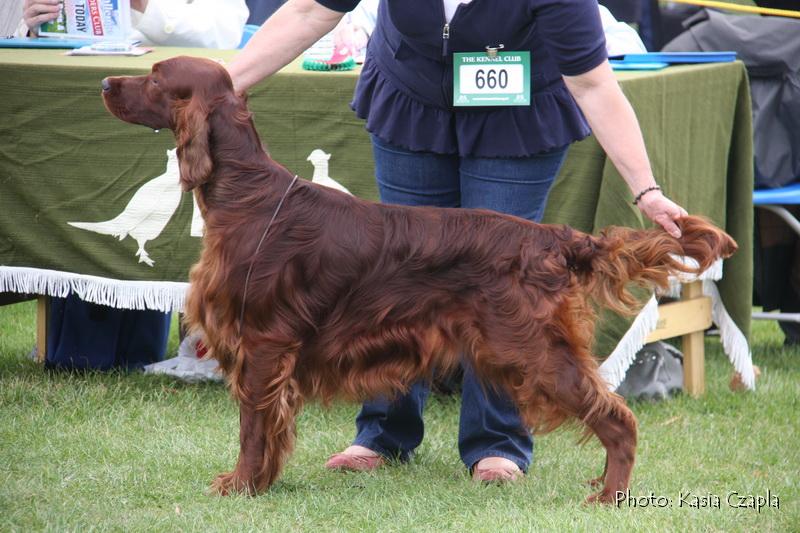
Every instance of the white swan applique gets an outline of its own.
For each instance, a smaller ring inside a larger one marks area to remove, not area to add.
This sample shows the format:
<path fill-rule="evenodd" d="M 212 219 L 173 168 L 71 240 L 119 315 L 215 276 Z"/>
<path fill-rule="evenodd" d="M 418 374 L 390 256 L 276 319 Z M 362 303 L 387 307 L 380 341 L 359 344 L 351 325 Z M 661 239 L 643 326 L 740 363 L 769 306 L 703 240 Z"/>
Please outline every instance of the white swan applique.
<path fill-rule="evenodd" d="M 145 244 L 159 236 L 179 206 L 182 193 L 179 178 L 179 168 L 176 150 L 167 150 L 167 165 L 164 173 L 146 183 L 136 191 L 122 212 L 113 219 L 100 222 L 67 222 L 73 227 L 105 235 L 112 235 L 121 241 L 128 235 L 137 242 L 138 248 L 135 254 L 139 263 L 144 263 L 152 267 L 155 263 L 145 249 Z M 331 155 L 320 149 L 314 149 L 307 158 L 314 167 L 312 182 L 339 190 L 351 194 L 346 188 L 329 176 L 329 160 Z M 189 233 L 193 237 L 203 237 L 203 219 L 193 195 L 193 214 Z"/>
<path fill-rule="evenodd" d="M 346 188 L 329 176 L 329 161 L 331 154 L 326 153 L 320 149 L 314 149 L 306 159 L 312 163 L 314 170 L 311 182 L 342 191 L 346 193 L 351 194 Z"/>
<path fill-rule="evenodd" d="M 179 168 L 176 150 L 167 150 L 167 162 L 166 171 L 161 175 L 147 182 L 135 192 L 123 211 L 113 219 L 101 222 L 67 222 L 71 226 L 101 234 L 117 237 L 120 241 L 129 236 L 138 243 L 136 254 L 139 263 L 144 263 L 151 267 L 155 264 L 145 249 L 145 244 L 159 236 L 179 206 L 182 194 L 179 178 Z M 191 236 L 202 236 L 202 221 L 196 202 L 194 203 L 191 230 Z"/>

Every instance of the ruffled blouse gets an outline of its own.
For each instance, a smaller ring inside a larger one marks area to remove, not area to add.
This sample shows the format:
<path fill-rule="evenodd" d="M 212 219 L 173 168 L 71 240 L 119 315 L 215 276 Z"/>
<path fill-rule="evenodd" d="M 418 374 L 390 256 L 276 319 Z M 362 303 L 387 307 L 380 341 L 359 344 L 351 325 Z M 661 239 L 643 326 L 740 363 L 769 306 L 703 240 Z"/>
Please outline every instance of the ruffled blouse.
<path fill-rule="evenodd" d="M 387 142 L 410 150 L 478 157 L 525 157 L 559 148 L 590 135 L 590 129 L 566 87 L 562 84 L 546 92 L 532 93 L 530 106 L 521 106 L 466 108 L 443 108 L 425 104 L 394 85 L 389 76 L 384 75 L 377 61 L 368 61 L 364 65 L 351 106 L 359 118 L 366 119 L 366 130 Z"/>
<path fill-rule="evenodd" d="M 357 115 L 367 121 L 366 128 L 382 140 L 410 150 L 478 157 L 524 157 L 563 147 L 590 134 L 590 129 L 563 81 L 562 75 L 577 75 L 591 70 L 606 59 L 605 41 L 596 0 L 475 0 L 459 7 L 449 25 L 449 39 L 443 39 L 444 9 L 442 1 L 427 2 L 408 0 L 383 0 L 380 4 L 377 26 L 370 40 L 365 63 L 351 104 Z M 505 51 L 528 50 L 531 54 L 531 104 L 526 106 L 480 107 L 454 107 L 452 52 L 483 51 L 485 47 L 502 43 Z M 353 0 L 316 0 L 334 9 L 349 8 Z"/>

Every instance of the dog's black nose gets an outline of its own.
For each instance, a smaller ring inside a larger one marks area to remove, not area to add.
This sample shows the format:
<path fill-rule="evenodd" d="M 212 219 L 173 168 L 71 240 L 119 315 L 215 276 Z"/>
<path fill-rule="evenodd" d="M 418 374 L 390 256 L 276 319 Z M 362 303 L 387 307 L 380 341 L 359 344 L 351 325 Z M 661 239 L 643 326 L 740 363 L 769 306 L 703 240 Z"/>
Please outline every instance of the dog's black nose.
<path fill-rule="evenodd" d="M 102 87 L 102 89 L 104 92 L 108 92 L 110 90 L 111 86 L 109 81 L 108 78 L 104 78 L 101 83 Z"/>

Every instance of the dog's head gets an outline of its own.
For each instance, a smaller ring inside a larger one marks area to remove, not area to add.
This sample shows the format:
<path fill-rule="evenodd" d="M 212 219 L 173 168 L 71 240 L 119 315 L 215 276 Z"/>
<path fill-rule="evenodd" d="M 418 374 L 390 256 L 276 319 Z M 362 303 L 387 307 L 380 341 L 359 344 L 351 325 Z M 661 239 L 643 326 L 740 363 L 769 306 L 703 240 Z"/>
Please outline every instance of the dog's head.
<path fill-rule="evenodd" d="M 224 106 L 245 109 L 244 99 L 235 94 L 230 76 L 221 64 L 208 59 L 180 56 L 156 63 L 149 74 L 142 76 L 107 77 L 102 82 L 102 95 L 107 109 L 123 121 L 146 126 L 155 129 L 171 129 L 175 134 L 180 165 L 181 182 L 185 190 L 190 190 L 207 181 L 213 169 L 213 161 L 209 150 L 213 116 L 217 108 Z"/>

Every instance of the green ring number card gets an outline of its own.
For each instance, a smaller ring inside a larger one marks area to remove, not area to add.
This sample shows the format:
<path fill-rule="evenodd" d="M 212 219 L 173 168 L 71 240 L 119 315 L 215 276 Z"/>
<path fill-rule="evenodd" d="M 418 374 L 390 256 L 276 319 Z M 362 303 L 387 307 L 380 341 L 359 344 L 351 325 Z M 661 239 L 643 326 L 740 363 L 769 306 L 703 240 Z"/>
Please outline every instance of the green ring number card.
<path fill-rule="evenodd" d="M 454 77 L 454 93 L 453 100 L 454 106 L 522 106 L 530 104 L 530 51 L 509 51 L 507 52 L 498 52 L 493 57 L 484 52 L 470 53 L 453 53 Z"/>

